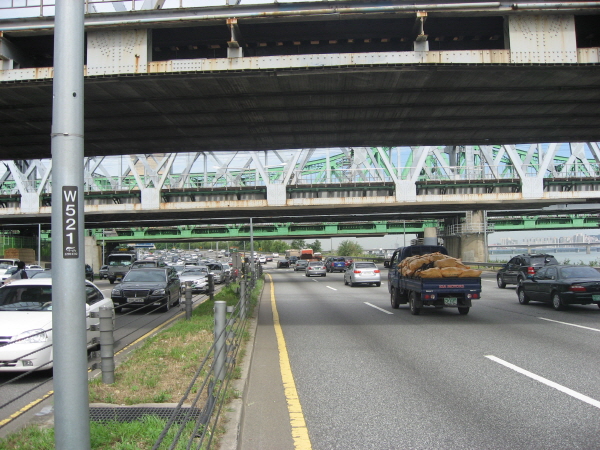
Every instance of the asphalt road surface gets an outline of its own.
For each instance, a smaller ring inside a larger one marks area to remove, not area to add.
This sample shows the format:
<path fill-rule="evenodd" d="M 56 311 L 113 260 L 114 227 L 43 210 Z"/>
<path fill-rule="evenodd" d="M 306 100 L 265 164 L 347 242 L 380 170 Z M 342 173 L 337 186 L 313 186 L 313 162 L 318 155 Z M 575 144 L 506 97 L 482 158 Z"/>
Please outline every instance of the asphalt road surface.
<path fill-rule="evenodd" d="M 559 312 L 545 304 L 519 305 L 514 288 L 498 289 L 493 274 L 484 275 L 482 299 L 476 300 L 468 315 L 459 315 L 456 309 L 423 308 L 420 316 L 411 315 L 406 304 L 397 310 L 391 309 L 384 270 L 381 287 L 350 287 L 343 284 L 343 274 L 329 274 L 324 278 L 306 278 L 303 273 L 285 269 L 267 268 L 275 283 L 275 300 L 312 449 L 600 449 L 600 309 L 595 306 L 574 306 Z M 259 449 L 261 440 L 250 435 L 263 420 L 265 427 L 281 419 L 281 407 L 254 409 L 246 404 L 246 421 L 254 419 L 254 427 L 242 427 L 242 450 Z M 266 355 L 278 351 L 275 345 L 266 353 L 257 340 L 251 371 L 263 363 Z M 271 308 L 268 294 L 263 296 L 261 313 Z M 265 386 L 264 399 L 277 390 L 274 385 Z M 277 427 L 282 434 L 290 433 L 290 425 Z M 253 410 L 262 414 L 252 418 Z M 259 322 L 259 327 L 272 325 Z"/>

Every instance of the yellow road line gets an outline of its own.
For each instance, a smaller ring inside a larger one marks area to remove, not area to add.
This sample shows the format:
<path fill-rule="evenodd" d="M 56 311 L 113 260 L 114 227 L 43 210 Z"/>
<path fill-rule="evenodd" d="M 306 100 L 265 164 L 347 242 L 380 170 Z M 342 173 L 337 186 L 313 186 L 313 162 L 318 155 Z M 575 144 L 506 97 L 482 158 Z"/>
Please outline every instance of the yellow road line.
<path fill-rule="evenodd" d="M 44 400 L 52 395 L 54 391 L 50 391 L 40 398 L 35 400 L 9 416 L 9 417 L 5 419 L 0 421 L 0 428 L 9 423 L 40 403 Z"/>
<path fill-rule="evenodd" d="M 0 421 L 0 428 L 9 423 L 23 414 L 47 398 L 53 395 L 54 391 L 49 391 L 48 393 L 30 403 L 6 418 L 6 419 Z M 185 311 L 177 314 L 167 321 L 160 325 L 156 327 L 152 330 L 128 345 L 119 351 L 114 354 L 116 355 L 124 351 L 130 347 L 141 341 L 150 335 L 158 331 L 163 328 L 170 323 L 185 314 Z M 200 302 L 200 303 L 194 306 L 194 308 L 198 306 L 204 302 Z M 88 369 L 88 373 L 92 371 L 92 369 Z"/>
<path fill-rule="evenodd" d="M 277 338 L 280 360 L 280 367 L 287 404 L 290 417 L 290 422 L 292 429 L 292 434 L 295 450 L 311 450 L 312 448 L 301 406 L 295 384 L 292 372 L 286 345 L 279 319 L 276 304 L 274 288 L 274 284 L 271 276 L 267 273 L 271 286 L 271 302 L 275 332 Z"/>

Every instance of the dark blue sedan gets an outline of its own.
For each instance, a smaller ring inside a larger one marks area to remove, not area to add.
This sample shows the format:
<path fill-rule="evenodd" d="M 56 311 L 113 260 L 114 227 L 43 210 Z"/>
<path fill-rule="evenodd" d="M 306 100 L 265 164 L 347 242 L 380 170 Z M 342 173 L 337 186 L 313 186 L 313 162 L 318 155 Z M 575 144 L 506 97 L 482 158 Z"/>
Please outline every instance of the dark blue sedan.
<path fill-rule="evenodd" d="M 600 308 L 600 273 L 592 267 L 586 266 L 560 265 L 553 265 L 542 268 L 530 279 L 524 280 L 521 286 L 517 287 L 517 292 L 519 303 L 526 304 L 532 301 L 551 303 L 556 310 L 561 310 L 569 305 L 576 304 L 580 305 L 595 304 Z"/>

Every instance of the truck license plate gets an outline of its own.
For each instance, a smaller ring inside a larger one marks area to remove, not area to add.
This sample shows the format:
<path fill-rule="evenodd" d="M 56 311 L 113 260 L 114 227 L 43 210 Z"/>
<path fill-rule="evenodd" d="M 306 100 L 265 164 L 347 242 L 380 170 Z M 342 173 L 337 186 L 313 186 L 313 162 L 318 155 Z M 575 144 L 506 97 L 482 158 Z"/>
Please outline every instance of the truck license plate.
<path fill-rule="evenodd" d="M 592 295 L 592 300 L 595 302 L 600 302 L 600 295 Z"/>
<path fill-rule="evenodd" d="M 444 305 L 449 306 L 456 306 L 457 304 L 457 298 L 444 298 Z"/>

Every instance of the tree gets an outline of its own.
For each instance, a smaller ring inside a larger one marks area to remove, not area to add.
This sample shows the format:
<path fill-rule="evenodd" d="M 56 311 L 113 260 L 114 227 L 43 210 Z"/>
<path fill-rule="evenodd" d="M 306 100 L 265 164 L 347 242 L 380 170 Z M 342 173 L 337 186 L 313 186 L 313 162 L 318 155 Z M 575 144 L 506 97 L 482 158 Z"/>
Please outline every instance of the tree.
<path fill-rule="evenodd" d="M 339 246 L 337 251 L 338 255 L 343 256 L 358 256 L 363 254 L 363 248 L 359 244 L 350 240 L 346 240 L 341 242 Z"/>
<path fill-rule="evenodd" d="M 291 242 L 290 247 L 290 248 L 295 249 L 301 249 L 306 248 L 306 244 L 304 240 L 302 239 L 295 239 Z"/>
<path fill-rule="evenodd" d="M 319 240 L 315 240 L 312 244 L 308 244 L 308 247 L 312 249 L 313 251 L 317 253 L 322 251 L 322 245 L 320 241 Z"/>

